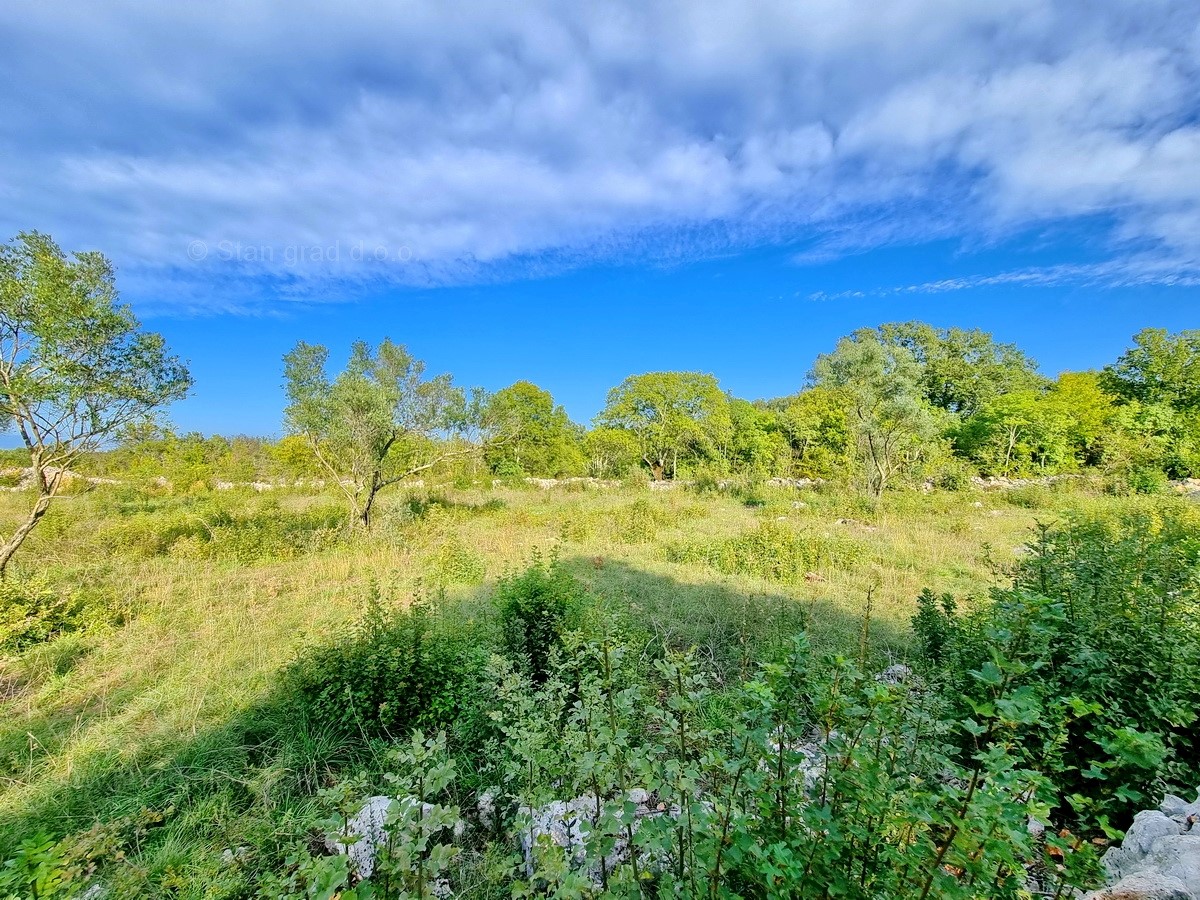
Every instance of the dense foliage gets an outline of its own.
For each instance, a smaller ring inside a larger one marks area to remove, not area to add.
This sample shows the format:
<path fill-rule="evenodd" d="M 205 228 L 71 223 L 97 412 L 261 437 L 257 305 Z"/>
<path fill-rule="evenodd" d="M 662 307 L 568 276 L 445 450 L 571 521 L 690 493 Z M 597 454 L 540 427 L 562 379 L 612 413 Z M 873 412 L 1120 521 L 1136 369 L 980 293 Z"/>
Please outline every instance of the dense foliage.
<path fill-rule="evenodd" d="M 986 687 L 1004 688 L 1023 704 L 1022 721 L 1014 733 L 1015 753 L 1023 763 L 1047 775 L 1070 819 L 1095 827 L 1124 820 L 1166 788 L 1184 790 L 1200 780 L 1200 688 L 1194 676 L 1200 663 L 1200 518 L 1192 510 L 1140 513 L 1121 519 L 1083 518 L 1061 528 L 1043 527 L 1016 571 L 1012 588 L 996 591 L 991 602 L 961 615 L 953 598 L 923 594 L 914 623 L 930 672 L 942 683 L 964 717 L 993 709 Z"/>

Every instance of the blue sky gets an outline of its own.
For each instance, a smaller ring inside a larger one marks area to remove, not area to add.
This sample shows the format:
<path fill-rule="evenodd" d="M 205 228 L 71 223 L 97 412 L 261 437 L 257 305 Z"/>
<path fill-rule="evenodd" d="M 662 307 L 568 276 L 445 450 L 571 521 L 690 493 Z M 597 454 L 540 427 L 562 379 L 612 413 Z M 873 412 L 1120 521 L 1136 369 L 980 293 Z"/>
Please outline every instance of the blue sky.
<path fill-rule="evenodd" d="M 731 6 L 691 2 L 384 4 L 213 2 L 206 4 L 9 0 L 0 18 L 0 240 L 30 227 L 52 233 L 66 249 L 101 249 L 117 262 L 123 297 L 193 365 L 197 392 L 172 412 L 182 429 L 269 434 L 280 428 L 280 357 L 298 338 L 330 344 L 336 359 L 352 339 L 392 337 L 462 383 L 495 389 L 523 377 L 549 388 L 577 420 L 591 419 L 611 386 L 630 373 L 668 367 L 710 370 L 739 396 L 773 396 L 800 388 L 813 357 L 854 327 L 908 319 L 984 328 L 1029 350 L 1049 373 L 1111 362 L 1140 327 L 1200 327 L 1200 7 L 1191 1 L 759 0 Z"/>

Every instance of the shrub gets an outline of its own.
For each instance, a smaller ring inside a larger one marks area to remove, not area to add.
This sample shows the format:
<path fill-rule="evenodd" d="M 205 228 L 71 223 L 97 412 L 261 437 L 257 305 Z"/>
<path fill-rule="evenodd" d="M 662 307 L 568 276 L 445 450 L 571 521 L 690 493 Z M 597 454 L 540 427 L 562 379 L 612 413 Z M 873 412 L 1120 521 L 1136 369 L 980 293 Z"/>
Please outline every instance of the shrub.
<path fill-rule="evenodd" d="M 11 576 L 0 582 L 0 655 L 19 653 L 33 646 L 66 634 L 86 631 L 97 626 L 119 622 L 120 616 L 99 598 L 80 591 L 61 594 L 39 578 L 21 581 Z"/>
<path fill-rule="evenodd" d="M 972 479 L 978 475 L 977 469 L 962 460 L 947 460 L 933 480 L 935 485 L 942 490 L 953 491 L 966 491 L 972 486 Z"/>
<path fill-rule="evenodd" d="M 1030 887 L 1030 870 L 1040 873 L 1036 890 L 1061 897 L 1096 877 L 1098 865 L 1090 846 L 1049 829 L 1043 844 L 1025 828 L 1028 815 L 1049 819 L 1045 779 L 1020 765 L 1005 749 L 1013 723 L 997 711 L 1019 705 L 1008 692 L 993 692 L 994 711 L 967 722 L 946 718 L 940 702 L 913 684 L 887 684 L 839 658 L 814 659 L 802 634 L 746 681 L 718 693 L 699 660 L 689 654 L 670 654 L 646 668 L 636 649 L 603 642 L 574 645 L 540 686 L 500 666 L 493 673 L 496 736 L 485 749 L 488 783 L 505 785 L 498 807 L 516 810 L 510 826 L 517 835 L 531 832 L 531 811 L 576 795 L 585 798 L 570 851 L 543 839 L 511 861 L 519 896 L 532 889 L 547 896 L 780 896 L 805 899 L 894 897 L 957 900 L 1018 897 Z M 976 732 L 977 750 L 964 764 L 951 755 L 952 739 Z M 650 813 L 636 811 L 648 798 Z"/>
<path fill-rule="evenodd" d="M 730 538 L 667 547 L 667 560 L 674 562 L 701 562 L 722 573 L 755 576 L 780 583 L 796 583 L 803 580 L 806 573 L 821 568 L 851 568 L 862 555 L 862 546 L 848 536 L 796 530 L 785 522 L 767 521 L 754 530 Z"/>
<path fill-rule="evenodd" d="M 1077 820 L 1096 824 L 1139 809 L 1163 787 L 1178 791 L 1194 786 L 1200 775 L 1199 687 L 1193 674 L 1200 669 L 1200 535 L 1195 512 L 1171 509 L 1129 514 L 1114 520 L 1082 517 L 1057 528 L 1042 527 L 1030 553 L 1017 567 L 1012 588 L 994 591 L 990 604 L 959 617 L 953 605 L 926 592 L 914 623 L 926 664 L 944 682 L 961 715 L 971 715 L 987 702 L 980 689 L 994 683 L 1021 695 L 1032 712 L 1015 732 L 1020 759 L 1049 777 Z"/>
<path fill-rule="evenodd" d="M 426 556 L 425 565 L 430 584 L 436 587 L 444 587 L 456 584 L 472 585 L 481 583 L 484 579 L 486 572 L 485 562 L 481 556 L 469 548 L 458 534 L 450 533 L 438 543 Z"/>
<path fill-rule="evenodd" d="M 581 605 L 583 590 L 579 582 L 553 558 L 547 564 L 537 557 L 523 573 L 505 576 L 498 581 L 494 595 L 494 601 L 498 610 L 504 643 L 509 653 L 539 682 L 544 679 L 549 670 L 552 651 L 559 646 L 562 636 Z"/>
<path fill-rule="evenodd" d="M 1038 509 L 1045 508 L 1051 505 L 1053 499 L 1051 491 L 1047 486 L 1039 484 L 1027 484 L 1003 491 L 1003 498 L 1011 505 L 1027 509 Z"/>
<path fill-rule="evenodd" d="M 121 505 L 125 520 L 101 532 L 100 540 L 109 546 L 119 547 L 139 556 L 171 556 L 181 558 L 235 559 L 244 562 L 294 557 L 300 554 L 332 545 L 344 530 L 345 513 L 339 506 L 323 505 L 299 511 L 284 510 L 273 500 L 256 502 L 248 510 L 236 510 L 226 505 L 229 499 L 205 498 L 174 498 Z"/>
<path fill-rule="evenodd" d="M 1165 493 L 1169 485 L 1169 481 L 1165 472 L 1156 467 L 1136 468 L 1129 473 L 1126 480 L 1130 491 L 1137 494 L 1158 494 Z"/>
<path fill-rule="evenodd" d="M 654 541 L 660 529 L 670 522 L 670 517 L 664 509 L 647 499 L 643 498 L 615 511 L 613 518 L 613 536 L 618 542 L 628 544 L 649 543 Z"/>
<path fill-rule="evenodd" d="M 289 667 L 284 679 L 304 715 L 315 724 L 349 736 L 400 737 L 421 725 L 468 728 L 476 706 L 474 698 L 475 683 L 488 652 L 487 644 L 471 627 L 438 628 L 424 604 L 418 601 L 405 610 L 387 606 L 376 589 L 369 598 L 364 616 L 343 639 L 305 651 Z"/>

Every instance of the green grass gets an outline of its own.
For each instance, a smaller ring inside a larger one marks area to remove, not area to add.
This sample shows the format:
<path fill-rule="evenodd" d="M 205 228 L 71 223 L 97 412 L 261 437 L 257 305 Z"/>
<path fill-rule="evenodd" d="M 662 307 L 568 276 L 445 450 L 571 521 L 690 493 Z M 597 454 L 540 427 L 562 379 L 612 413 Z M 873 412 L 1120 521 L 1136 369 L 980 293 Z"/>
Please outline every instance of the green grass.
<path fill-rule="evenodd" d="M 57 837 L 110 828 L 148 808 L 165 813 L 132 847 L 112 882 L 122 890 L 185 897 L 235 896 L 254 869 L 275 859 L 319 787 L 355 752 L 340 739 L 299 729 L 279 700 L 279 671 L 306 645 L 317 643 L 360 615 L 374 584 L 388 597 L 434 596 L 445 614 L 469 619 L 488 615 L 490 588 L 499 575 L 523 566 L 535 552 L 555 552 L 605 608 L 622 610 L 659 646 L 694 647 L 728 676 L 746 669 L 765 640 L 804 624 L 818 648 L 856 648 L 871 594 L 870 651 L 884 661 L 905 655 L 916 597 L 923 588 L 982 598 L 1015 560 L 1035 523 L 1056 520 L 1072 508 L 1129 506 L 1152 502 L 1048 490 L 1036 498 L 977 492 L 893 495 L 877 505 L 838 491 L 759 490 L 754 505 L 728 494 L 623 489 L 557 490 L 444 490 L 425 496 L 386 495 L 371 536 L 334 535 L 330 496 L 219 494 L 157 497 L 122 487 L 102 487 L 58 504 L 22 550 L 12 578 L 40 574 L 55 590 L 97 593 L 122 612 L 117 624 L 69 635 L 0 662 L 0 848 L 39 830 Z M 761 534 L 793 536 L 804 543 L 786 578 L 770 568 L 770 543 L 726 565 L 722 551 Z M 0 529 L 18 518 L 26 496 L 0 495 Z M 220 853 L 240 845 L 254 848 L 249 860 L 229 870 Z"/>

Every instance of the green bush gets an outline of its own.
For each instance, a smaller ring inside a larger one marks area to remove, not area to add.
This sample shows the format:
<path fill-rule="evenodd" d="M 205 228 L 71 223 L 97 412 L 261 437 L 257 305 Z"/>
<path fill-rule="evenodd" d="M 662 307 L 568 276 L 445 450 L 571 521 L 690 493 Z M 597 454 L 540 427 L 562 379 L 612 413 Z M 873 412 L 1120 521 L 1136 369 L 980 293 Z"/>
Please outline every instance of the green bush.
<path fill-rule="evenodd" d="M 1169 481 L 1165 472 L 1158 468 L 1150 467 L 1134 468 L 1125 479 L 1129 491 L 1136 494 L 1158 494 L 1165 493 L 1169 485 Z"/>
<path fill-rule="evenodd" d="M 246 562 L 289 558 L 332 545 L 344 531 L 346 518 L 342 507 L 325 505 L 297 511 L 283 510 L 275 500 L 256 501 L 247 509 L 236 509 L 229 505 L 233 498 L 173 497 L 121 505 L 124 520 L 100 532 L 99 539 L 107 546 L 118 548 L 137 556 L 170 556 L 182 558 L 230 559 Z"/>
<path fill-rule="evenodd" d="M 10 576 L 0 582 L 0 655 L 16 654 L 62 635 L 86 631 L 97 626 L 120 623 L 122 616 L 99 598 L 80 591 L 61 593 L 48 585 L 45 581 L 37 578 L 24 581 Z"/>
<path fill-rule="evenodd" d="M 1055 528 L 1042 527 L 1030 553 L 1018 566 L 1012 588 L 995 591 L 989 605 L 959 616 L 952 601 L 923 594 L 914 626 L 926 665 L 945 685 L 961 716 L 971 715 L 988 702 L 982 690 L 993 684 L 1022 695 L 1032 711 L 1014 732 L 1020 759 L 1049 778 L 1077 820 L 1094 825 L 1124 817 L 1148 804 L 1163 788 L 1180 792 L 1200 781 L 1200 686 L 1194 677 L 1200 666 L 1200 520 L 1194 511 L 1169 506 L 1161 511 L 1130 513 L 1115 519 L 1079 518 Z"/>
<path fill-rule="evenodd" d="M 1045 779 L 1019 764 L 1006 750 L 1013 723 L 994 711 L 972 722 L 949 719 L 941 702 L 912 683 L 884 683 L 840 658 L 814 658 L 802 634 L 743 682 L 718 691 L 700 661 L 690 654 L 671 654 L 646 667 L 638 649 L 604 640 L 573 645 L 541 685 L 501 666 L 493 670 L 496 736 L 485 748 L 486 783 L 506 785 L 496 806 L 516 811 L 507 825 L 518 835 L 529 832 L 529 810 L 584 794 L 588 805 L 579 811 L 579 845 L 570 852 L 549 842 L 536 846 L 527 862 L 518 851 L 509 868 L 519 895 L 531 888 L 546 896 L 791 897 L 807 900 L 893 898 L 960 900 L 1018 897 L 1030 887 L 1028 870 L 1039 872 L 1037 890 L 1062 897 L 1095 879 L 1099 869 L 1092 847 L 1049 828 L 1043 843 L 1025 828 L 1028 815 L 1052 822 Z M 954 741 L 979 726 L 978 752 L 962 762 L 953 755 Z M 995 710 L 1019 707 L 1019 699 L 1001 691 L 994 695 Z M 644 790 L 651 813 L 638 813 L 630 789 Z M 618 844 L 633 845 L 634 853 L 612 853 Z"/>
<path fill-rule="evenodd" d="M 421 601 L 402 609 L 388 606 L 375 591 L 369 599 L 364 617 L 343 638 L 305 651 L 288 667 L 284 681 L 304 716 L 315 725 L 349 736 L 402 738 L 413 728 L 425 726 L 467 728 L 476 712 L 475 684 L 488 654 L 488 644 L 473 628 L 441 628 Z"/>
<path fill-rule="evenodd" d="M 641 498 L 613 512 L 612 533 L 615 541 L 626 544 L 650 543 L 655 540 L 660 529 L 669 523 L 670 517 L 665 509 L 645 498 Z"/>
<path fill-rule="evenodd" d="M 549 671 L 552 652 L 560 645 L 562 637 L 581 605 L 583 590 L 579 582 L 553 558 L 547 564 L 537 557 L 524 572 L 504 577 L 498 581 L 494 595 L 494 602 L 498 610 L 504 644 L 507 650 L 536 681 L 542 681 Z"/>
<path fill-rule="evenodd" d="M 1004 499 L 1011 505 L 1027 509 L 1043 509 L 1052 505 L 1053 497 L 1051 490 L 1048 486 L 1039 484 L 1028 484 L 1005 490 L 1003 494 Z"/>
<path fill-rule="evenodd" d="M 456 584 L 474 585 L 483 582 L 486 572 L 486 567 L 483 558 L 469 547 L 457 533 L 450 533 L 435 546 L 426 556 L 424 563 L 430 585 L 437 587 L 445 587 Z"/>
<path fill-rule="evenodd" d="M 796 583 L 802 581 L 806 573 L 823 568 L 847 569 L 853 566 L 863 554 L 862 545 L 845 535 L 798 531 L 785 522 L 765 521 L 756 529 L 731 538 L 670 546 L 666 549 L 667 560 L 674 562 L 700 562 L 722 573 L 755 576 L 780 583 Z"/>

